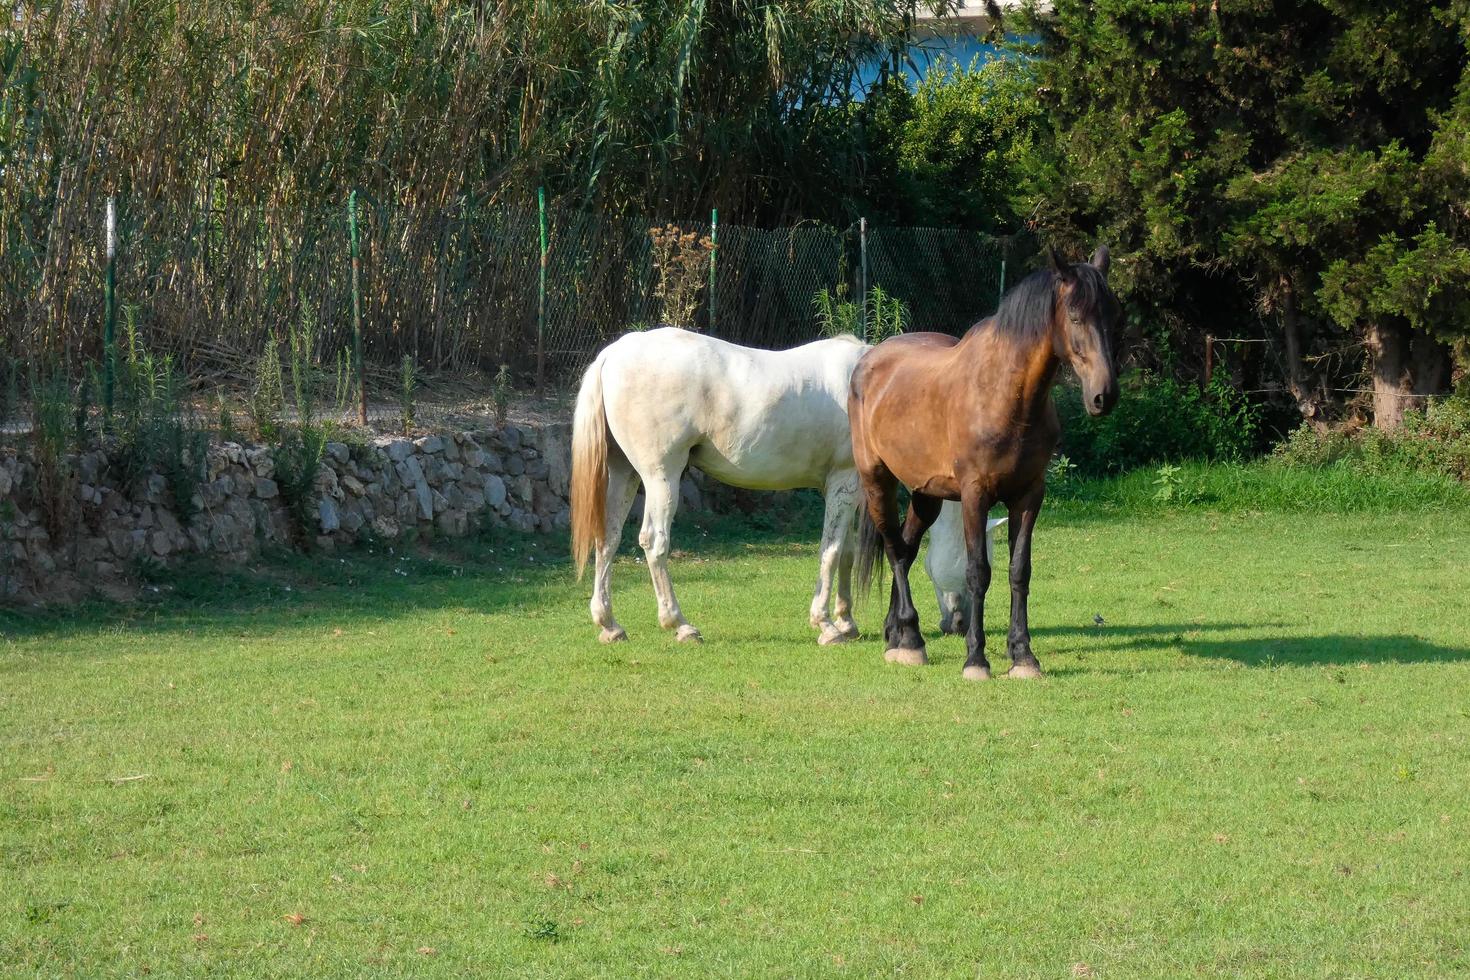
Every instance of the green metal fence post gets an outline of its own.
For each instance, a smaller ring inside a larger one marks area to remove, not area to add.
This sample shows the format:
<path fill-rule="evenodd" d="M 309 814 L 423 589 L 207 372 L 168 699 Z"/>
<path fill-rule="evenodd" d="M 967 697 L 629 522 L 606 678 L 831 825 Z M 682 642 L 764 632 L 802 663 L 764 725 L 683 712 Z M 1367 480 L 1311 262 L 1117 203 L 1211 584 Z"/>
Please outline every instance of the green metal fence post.
<path fill-rule="evenodd" d="M 110 420 L 114 401 L 116 354 L 115 329 L 115 303 L 116 213 L 115 196 L 109 196 L 106 213 L 106 247 L 105 298 L 103 352 L 103 367 L 104 373 L 103 396 L 104 420 Z"/>
<path fill-rule="evenodd" d="M 712 208 L 710 237 L 711 245 L 709 273 L 709 331 L 712 336 L 715 332 L 716 322 L 716 267 L 718 247 L 717 235 L 718 227 L 718 208 Z"/>
<path fill-rule="evenodd" d="M 351 263 L 351 284 L 353 308 L 353 327 L 352 340 L 354 364 L 359 398 L 359 424 L 365 427 L 368 422 L 368 411 L 362 348 L 360 281 L 360 252 L 357 217 L 357 192 L 354 188 L 349 194 L 348 214 Z"/>
<path fill-rule="evenodd" d="M 544 187 L 538 187 L 540 251 L 538 298 L 537 352 L 536 371 L 536 387 L 538 398 L 543 394 L 545 378 L 545 326 L 546 304 L 546 285 L 548 258 L 548 239 L 545 194 Z"/>

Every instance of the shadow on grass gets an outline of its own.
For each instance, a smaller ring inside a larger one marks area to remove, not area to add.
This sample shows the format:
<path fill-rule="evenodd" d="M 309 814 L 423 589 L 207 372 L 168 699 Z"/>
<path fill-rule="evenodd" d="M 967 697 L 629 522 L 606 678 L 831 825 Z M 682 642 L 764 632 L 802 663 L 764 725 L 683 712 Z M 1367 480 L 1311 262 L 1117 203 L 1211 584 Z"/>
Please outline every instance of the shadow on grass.
<path fill-rule="evenodd" d="M 351 617 L 359 621 L 385 622 L 408 610 L 444 608 L 490 613 L 528 603 L 545 602 L 544 591 L 575 583 L 566 535 L 527 535 L 498 528 L 465 538 L 415 543 L 365 543 L 333 553 L 269 552 L 246 566 L 225 565 L 199 555 L 148 573 L 134 602 L 96 599 L 75 605 L 35 608 L 0 607 L 0 638 L 41 638 L 61 640 L 105 627 L 130 626 L 162 633 L 205 630 L 259 633 L 300 628 L 322 618 Z M 810 501 L 797 501 L 754 519 L 736 514 L 696 514 L 680 519 L 673 530 L 677 561 L 726 559 L 761 554 L 784 557 L 796 549 L 810 550 L 814 563 L 821 516 L 819 499 L 814 510 Z M 628 522 L 619 551 L 620 559 L 638 556 L 637 524 Z M 584 578 L 578 594 L 589 591 L 591 582 Z M 645 573 L 639 585 L 649 588 Z"/>
<path fill-rule="evenodd" d="M 1284 623 L 1241 624 L 1237 623 L 1196 624 L 1192 623 L 1094 627 L 1052 627 L 1032 629 L 1033 637 L 1093 636 L 1104 644 L 1100 653 L 1124 654 L 1140 650 L 1176 649 L 1189 656 L 1227 660 L 1252 667 L 1319 666 L 1353 666 L 1366 663 L 1432 663 L 1470 660 L 1470 649 L 1444 646 L 1410 635 L 1358 635 L 1336 634 L 1300 636 L 1284 635 L 1227 638 L 1219 634 L 1243 631 L 1285 630 Z"/>

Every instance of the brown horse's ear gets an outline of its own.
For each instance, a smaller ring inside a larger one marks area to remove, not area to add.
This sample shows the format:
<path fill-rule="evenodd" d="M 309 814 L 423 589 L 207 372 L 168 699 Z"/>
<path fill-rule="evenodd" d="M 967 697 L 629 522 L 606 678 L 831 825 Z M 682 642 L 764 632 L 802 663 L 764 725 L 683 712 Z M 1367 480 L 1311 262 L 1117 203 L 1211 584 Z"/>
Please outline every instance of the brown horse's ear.
<path fill-rule="evenodd" d="M 1068 266 L 1061 260 L 1054 247 L 1048 245 L 1047 250 L 1048 260 L 1051 270 L 1064 279 L 1069 278 L 1071 274 Z"/>
<path fill-rule="evenodd" d="M 1089 261 L 1099 272 L 1106 276 L 1110 265 L 1110 254 L 1106 245 L 1099 244 Z"/>

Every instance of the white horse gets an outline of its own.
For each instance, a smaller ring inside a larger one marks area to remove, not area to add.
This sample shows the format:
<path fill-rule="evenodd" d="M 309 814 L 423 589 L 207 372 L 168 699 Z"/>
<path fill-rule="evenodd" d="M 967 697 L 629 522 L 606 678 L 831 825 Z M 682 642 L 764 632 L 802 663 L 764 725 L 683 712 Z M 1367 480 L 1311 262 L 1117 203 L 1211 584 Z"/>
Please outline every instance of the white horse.
<path fill-rule="evenodd" d="M 965 634 L 971 609 L 965 581 L 966 557 L 960 506 L 955 502 L 945 501 L 929 535 L 924 567 L 933 585 L 940 613 L 940 629 L 945 634 Z M 987 561 L 993 563 L 993 530 L 1007 523 L 1008 518 L 987 519 L 985 543 Z"/>
<path fill-rule="evenodd" d="M 854 638 L 859 633 L 850 613 L 857 489 L 847 412 L 849 378 L 868 345 L 849 335 L 778 352 L 746 348 L 674 327 L 626 335 L 605 348 L 585 372 L 575 409 L 571 493 L 573 554 L 580 577 L 590 556 L 595 556 L 595 577 L 590 609 L 603 643 L 627 639 L 611 612 L 610 577 L 614 555 L 639 482 L 646 491 L 640 538 L 657 598 L 660 624 L 682 640 L 699 640 L 700 632 L 685 619 L 675 597 L 667 562 L 681 474 L 691 464 L 724 483 L 747 489 L 774 490 L 815 487 L 825 492 L 825 509 L 816 588 L 809 616 L 824 645 Z M 956 519 L 949 523 L 953 560 L 963 565 L 964 551 Z"/>

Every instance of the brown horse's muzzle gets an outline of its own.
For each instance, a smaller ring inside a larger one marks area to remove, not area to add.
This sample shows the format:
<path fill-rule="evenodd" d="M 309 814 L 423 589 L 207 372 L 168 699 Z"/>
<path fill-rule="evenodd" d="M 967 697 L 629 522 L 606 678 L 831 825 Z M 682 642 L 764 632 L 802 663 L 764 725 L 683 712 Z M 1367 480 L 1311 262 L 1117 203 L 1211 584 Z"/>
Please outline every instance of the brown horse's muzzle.
<path fill-rule="evenodd" d="M 1119 387 L 1115 378 L 1110 378 L 1103 384 L 1096 387 L 1090 385 L 1084 386 L 1083 397 L 1084 407 L 1091 416 L 1098 417 L 1108 414 L 1117 403 L 1119 396 Z"/>

